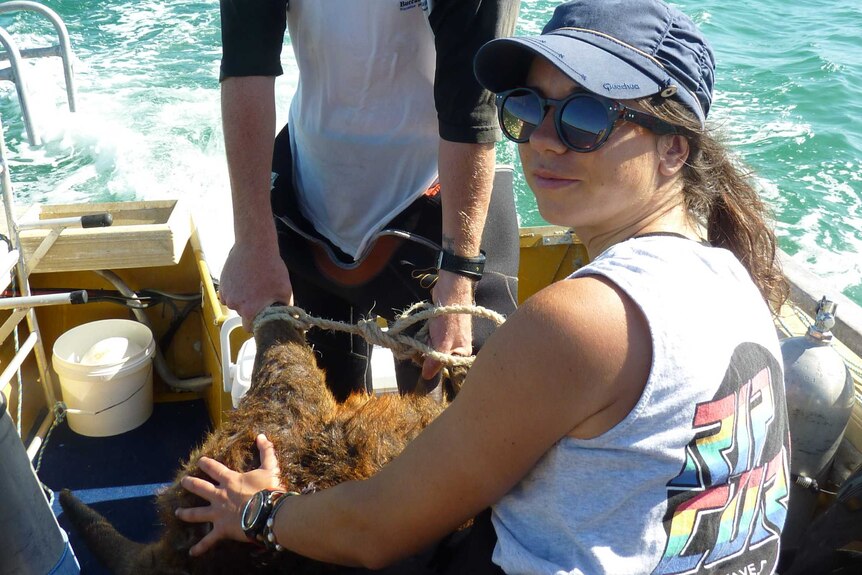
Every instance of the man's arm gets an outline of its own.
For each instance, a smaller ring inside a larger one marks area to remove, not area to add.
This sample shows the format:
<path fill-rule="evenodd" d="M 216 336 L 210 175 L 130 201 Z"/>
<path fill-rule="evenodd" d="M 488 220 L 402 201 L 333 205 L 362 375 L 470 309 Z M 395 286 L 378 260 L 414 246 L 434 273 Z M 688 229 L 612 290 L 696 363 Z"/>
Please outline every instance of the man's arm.
<path fill-rule="evenodd" d="M 232 198 L 235 243 L 222 268 L 219 293 L 224 304 L 238 312 L 246 330 L 251 331 L 251 324 L 256 314 L 269 304 L 276 302 L 291 303 L 292 293 L 288 273 L 279 255 L 270 204 L 270 184 L 275 124 L 274 80 L 282 72 L 280 57 L 286 26 L 286 0 L 219 0 L 222 35 L 222 58 L 220 71 L 222 119 Z"/>
<path fill-rule="evenodd" d="M 223 126 L 233 206 L 235 243 L 225 262 L 220 279 L 220 293 L 223 303 L 239 313 L 247 330 L 251 332 L 251 323 L 257 313 L 274 302 L 292 303 L 292 291 L 287 270 L 280 256 L 270 204 L 271 166 L 275 128 L 274 77 L 246 76 L 226 78 L 222 83 L 221 92 Z"/>
<path fill-rule="evenodd" d="M 443 210 L 442 244 L 444 249 L 458 256 L 471 257 L 479 255 L 482 236 L 490 199 L 495 167 L 495 143 L 499 138 L 493 95 L 480 86 L 473 73 L 473 59 L 478 48 L 493 38 L 512 35 L 520 4 L 519 0 L 436 0 L 429 18 L 434 33 L 437 52 L 437 68 L 435 76 L 435 102 L 438 112 L 441 138 L 438 169 Z M 451 314 L 432 319 L 429 326 L 432 346 L 439 351 L 468 355 L 472 352 L 472 320 L 470 316 Z M 472 280 L 450 272 L 441 271 L 433 292 L 434 303 L 444 305 L 470 305 L 474 302 Z M 423 377 L 429 379 L 440 369 L 440 363 L 427 358 L 423 367 Z"/>
<path fill-rule="evenodd" d="M 441 139 L 439 154 L 439 175 L 441 187 L 443 217 L 442 248 L 461 257 L 472 257 L 479 254 L 482 234 L 488 210 L 495 167 L 495 147 L 493 143 L 473 144 L 451 142 Z M 471 316 L 449 314 L 436 319 L 430 326 L 432 345 L 440 351 L 468 355 L 472 354 L 472 329 Z M 440 271 L 433 292 L 434 302 L 438 305 L 472 305 L 474 282 L 468 278 L 448 271 Z M 433 360 L 427 360 L 423 366 L 423 377 L 430 380 L 440 368 L 440 364 Z"/>

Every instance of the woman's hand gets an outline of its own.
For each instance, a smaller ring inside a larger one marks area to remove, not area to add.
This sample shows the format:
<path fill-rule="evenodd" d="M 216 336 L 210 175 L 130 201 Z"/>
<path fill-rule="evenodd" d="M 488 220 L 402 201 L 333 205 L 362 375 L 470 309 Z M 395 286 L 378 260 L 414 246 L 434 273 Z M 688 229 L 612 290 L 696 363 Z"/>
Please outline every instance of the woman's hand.
<path fill-rule="evenodd" d="M 201 497 L 209 502 L 210 506 L 191 508 L 180 508 L 176 510 L 177 517 L 184 521 L 199 523 L 213 523 L 213 529 L 200 541 L 190 549 L 190 555 L 197 556 L 203 554 L 221 539 L 232 539 L 240 541 L 248 541 L 241 527 L 241 515 L 246 502 L 257 492 L 263 489 L 280 489 L 280 472 L 273 444 L 261 433 L 256 439 L 261 458 L 261 465 L 258 469 L 244 473 L 239 473 L 210 458 L 202 457 L 198 463 L 199 468 L 216 482 L 215 485 L 203 479 L 187 476 L 181 480 L 181 485 L 190 492 Z"/>

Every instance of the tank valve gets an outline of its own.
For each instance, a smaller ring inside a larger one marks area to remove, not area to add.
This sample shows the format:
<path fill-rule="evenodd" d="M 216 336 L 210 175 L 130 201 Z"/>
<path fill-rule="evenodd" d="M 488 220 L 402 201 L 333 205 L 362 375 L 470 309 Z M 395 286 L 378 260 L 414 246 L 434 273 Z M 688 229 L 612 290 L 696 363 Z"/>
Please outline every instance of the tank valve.
<path fill-rule="evenodd" d="M 837 308 L 837 304 L 829 300 L 824 295 L 818 304 L 815 314 L 814 324 L 808 328 L 807 335 L 821 342 L 830 342 L 833 337 L 831 330 L 836 323 L 835 314 Z"/>
<path fill-rule="evenodd" d="M 820 491 L 819 485 L 815 479 L 801 475 L 795 474 L 791 474 L 791 478 L 796 485 L 802 488 L 813 493 L 819 493 Z"/>

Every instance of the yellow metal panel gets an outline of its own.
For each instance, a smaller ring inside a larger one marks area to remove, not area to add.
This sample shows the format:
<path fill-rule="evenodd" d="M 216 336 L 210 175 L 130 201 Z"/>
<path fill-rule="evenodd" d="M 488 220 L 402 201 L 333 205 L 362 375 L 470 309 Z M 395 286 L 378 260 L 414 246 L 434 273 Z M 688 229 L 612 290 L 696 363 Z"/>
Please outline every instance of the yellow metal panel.
<path fill-rule="evenodd" d="M 544 287 L 556 281 L 563 279 L 588 262 L 589 258 L 585 247 L 569 229 L 555 226 L 523 227 L 520 232 L 520 261 L 518 294 L 520 303 Z"/>
<path fill-rule="evenodd" d="M 220 334 L 222 326 L 229 316 L 229 310 L 219 302 L 209 269 L 202 251 L 197 240 L 197 236 L 193 234 L 193 242 L 197 260 L 197 267 L 201 282 L 203 301 L 202 309 L 204 321 L 203 330 L 205 342 L 203 346 L 204 356 L 207 371 L 212 374 L 213 382 L 206 396 L 209 413 L 213 426 L 218 427 L 222 422 L 224 413 L 232 409 L 231 395 L 223 391 L 222 355 L 220 345 Z M 232 331 L 230 339 L 232 355 L 231 361 L 235 361 L 237 353 L 243 342 L 252 335 L 239 328 Z"/>

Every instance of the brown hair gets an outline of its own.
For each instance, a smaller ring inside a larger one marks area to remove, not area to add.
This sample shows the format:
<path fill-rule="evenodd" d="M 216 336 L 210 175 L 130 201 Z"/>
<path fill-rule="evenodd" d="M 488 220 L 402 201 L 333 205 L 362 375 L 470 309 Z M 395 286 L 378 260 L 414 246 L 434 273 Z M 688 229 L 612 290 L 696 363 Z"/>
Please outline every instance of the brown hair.
<path fill-rule="evenodd" d="M 686 210 L 699 223 L 705 227 L 709 244 L 727 249 L 735 255 L 747 270 L 766 301 L 777 311 L 788 297 L 789 288 L 777 257 L 777 243 L 773 229 L 767 222 L 771 215 L 751 181 L 752 172 L 732 155 L 720 137 L 710 127 L 702 128 L 696 118 L 681 103 L 674 100 L 651 98 L 640 102 L 646 111 L 682 128 L 689 143 L 690 153 L 683 171 L 683 193 Z"/>

